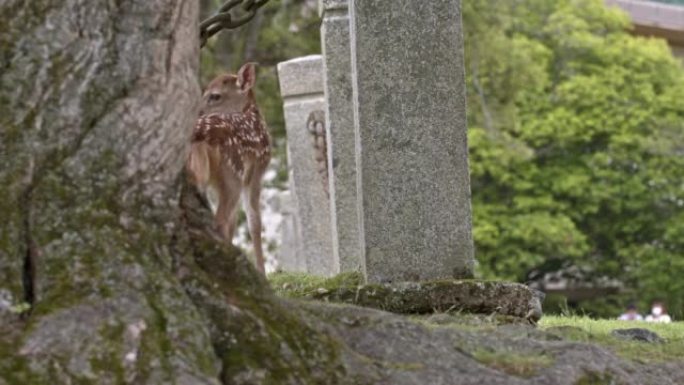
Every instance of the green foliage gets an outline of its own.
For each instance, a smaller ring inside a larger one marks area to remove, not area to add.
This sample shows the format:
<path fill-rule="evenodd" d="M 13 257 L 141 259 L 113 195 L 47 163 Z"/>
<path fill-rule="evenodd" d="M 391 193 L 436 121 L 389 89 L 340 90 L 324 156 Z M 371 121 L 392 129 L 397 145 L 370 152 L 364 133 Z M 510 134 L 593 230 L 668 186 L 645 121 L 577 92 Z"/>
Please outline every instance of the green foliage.
<path fill-rule="evenodd" d="M 643 301 L 663 298 L 677 315 L 682 314 L 684 301 L 684 215 L 684 158 L 682 154 L 684 135 L 684 72 L 664 41 L 631 36 L 627 17 L 617 10 L 606 8 L 600 0 L 530 0 L 510 1 L 471 0 L 463 4 L 468 84 L 474 231 L 480 274 L 485 277 L 525 280 L 532 270 L 575 264 L 595 274 L 618 278 L 635 289 Z"/>

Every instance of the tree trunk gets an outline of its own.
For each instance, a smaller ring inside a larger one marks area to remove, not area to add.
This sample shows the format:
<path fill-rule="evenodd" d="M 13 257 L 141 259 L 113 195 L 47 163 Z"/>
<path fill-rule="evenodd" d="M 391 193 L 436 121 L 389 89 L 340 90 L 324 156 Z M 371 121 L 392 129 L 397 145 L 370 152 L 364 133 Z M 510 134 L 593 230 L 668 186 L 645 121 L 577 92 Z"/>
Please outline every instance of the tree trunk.
<path fill-rule="evenodd" d="M 237 249 L 223 247 L 214 235 L 210 216 L 196 193 L 180 174 L 199 97 L 198 73 L 198 2 L 187 0 L 91 0 L 35 1 L 7 0 L 0 5 L 0 119 L 1 127 L 0 210 L 3 220 L 0 224 L 0 384 L 100 384 L 339 383 L 343 373 L 338 346 L 316 325 L 275 297 L 267 284 Z"/>
<path fill-rule="evenodd" d="M 30 306 L 20 322 L 2 322 L 13 334 L 2 341 L 1 352 L 13 353 L 14 366 L 25 369 L 6 373 L 9 383 L 118 383 L 122 382 L 149 383 L 216 384 L 220 364 L 210 346 L 209 329 L 173 275 L 172 235 L 177 224 L 177 181 L 199 93 L 196 75 L 198 65 L 197 26 L 198 11 L 194 1 L 178 0 L 126 1 L 5 1 L 0 8 L 1 64 L 2 167 L 0 176 L 2 243 L 0 249 L 0 290 L 3 300 L 3 321 L 12 321 L 7 311 Z"/>

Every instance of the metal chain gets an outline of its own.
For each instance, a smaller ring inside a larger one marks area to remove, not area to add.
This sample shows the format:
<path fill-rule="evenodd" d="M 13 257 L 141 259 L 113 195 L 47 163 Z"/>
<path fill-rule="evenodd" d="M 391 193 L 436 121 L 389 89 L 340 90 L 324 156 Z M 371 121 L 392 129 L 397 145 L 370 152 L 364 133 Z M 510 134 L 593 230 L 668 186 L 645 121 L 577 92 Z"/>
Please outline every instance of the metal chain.
<path fill-rule="evenodd" d="M 216 14 L 206 19 L 200 23 L 200 46 L 204 47 L 208 39 L 224 29 L 234 29 L 247 23 L 255 17 L 258 9 L 264 5 L 270 0 L 230 0 L 220 7 Z M 231 11 L 242 3 L 243 14 L 235 19 L 231 13 Z"/>

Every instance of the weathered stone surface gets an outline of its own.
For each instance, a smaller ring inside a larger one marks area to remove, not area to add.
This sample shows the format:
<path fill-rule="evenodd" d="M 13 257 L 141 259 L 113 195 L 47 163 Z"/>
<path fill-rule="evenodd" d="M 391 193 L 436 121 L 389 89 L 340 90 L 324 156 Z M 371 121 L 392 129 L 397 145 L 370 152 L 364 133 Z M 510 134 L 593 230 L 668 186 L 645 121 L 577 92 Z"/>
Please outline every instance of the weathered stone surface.
<path fill-rule="evenodd" d="M 301 257 L 303 251 L 301 242 L 302 238 L 300 229 L 301 225 L 299 224 L 291 191 L 283 191 L 277 197 L 276 210 L 282 214 L 283 218 L 279 230 L 282 242 L 276 254 L 277 270 L 292 272 L 306 272 L 306 260 Z"/>
<path fill-rule="evenodd" d="M 321 55 L 311 55 L 292 59 L 285 62 L 279 63 L 277 67 L 281 96 L 285 99 L 296 96 L 301 96 L 314 98 L 322 98 L 324 89 L 322 59 Z"/>
<path fill-rule="evenodd" d="M 325 104 L 323 90 L 322 59 L 319 54 L 279 63 L 278 70 L 281 92 L 284 99 L 284 109 L 287 137 L 288 166 L 291 173 L 290 184 L 301 229 L 303 254 L 299 257 L 305 259 L 307 272 L 314 274 L 327 276 L 335 274 L 339 271 L 339 264 L 333 257 L 329 199 L 315 158 L 314 139 L 307 127 L 307 120 L 312 112 L 324 110 Z"/>
<path fill-rule="evenodd" d="M 656 333 L 646 329 L 640 328 L 632 328 L 628 329 L 616 329 L 611 332 L 612 335 L 618 338 L 628 340 L 644 342 L 651 343 L 658 343 L 663 342 L 662 338 Z"/>
<path fill-rule="evenodd" d="M 558 340 L 557 336 L 540 330 L 522 326 L 486 327 L 479 330 L 467 325 L 461 329 L 456 325 L 427 325 L 409 321 L 404 317 L 375 310 L 346 305 L 307 302 L 296 305 L 322 321 L 328 334 L 341 341 L 359 357 L 377 370 L 371 374 L 367 372 L 367 367 L 357 367 L 356 377 L 378 384 L 409 385 L 480 385 L 484 384 L 505 385 L 564 385 L 616 383 L 633 385 L 650 384 L 679 384 L 684 378 L 684 366 L 679 362 L 656 364 L 642 364 L 619 357 L 609 349 L 592 344 Z M 540 368 L 533 377 L 527 378 L 511 375 L 477 361 L 474 353 L 482 350 L 511 355 L 541 356 L 545 355 L 553 361 L 551 366 Z"/>
<path fill-rule="evenodd" d="M 472 276 L 474 259 L 472 238 L 465 107 L 465 94 L 460 5 L 460 0 L 438 0 L 432 1 L 398 0 L 390 3 L 360 0 L 351 0 L 350 5 L 353 94 L 357 143 L 357 165 L 363 250 L 366 276 L 369 282 L 420 281 L 455 277 L 463 278 Z"/>
<path fill-rule="evenodd" d="M 323 19 L 321 26 L 321 44 L 323 56 L 326 109 L 326 128 L 329 141 L 328 162 L 330 169 L 330 186 L 332 241 L 334 257 L 340 262 L 340 271 L 362 271 L 362 255 L 359 234 L 359 220 L 357 196 L 357 183 L 352 93 L 351 70 L 351 54 L 349 42 L 348 0 L 320 0 L 319 7 Z"/>
<path fill-rule="evenodd" d="M 468 313 L 459 311 L 448 311 L 450 312 L 436 313 L 432 314 L 428 313 L 421 316 L 426 323 L 441 325 L 463 325 L 477 327 L 481 327 L 503 325 L 512 325 L 516 326 L 521 325 L 533 327 L 530 321 L 523 318 L 512 316 L 497 314 L 493 313 L 489 314 Z"/>
<path fill-rule="evenodd" d="M 305 294 L 306 297 L 321 300 L 353 304 L 404 314 L 429 313 L 437 311 L 460 310 L 471 313 L 507 315 L 529 320 L 535 322 L 541 318 L 543 294 L 524 285 L 515 283 L 465 280 L 465 281 L 446 280 L 418 283 L 413 282 L 390 284 L 369 284 L 365 285 L 314 289 Z"/>

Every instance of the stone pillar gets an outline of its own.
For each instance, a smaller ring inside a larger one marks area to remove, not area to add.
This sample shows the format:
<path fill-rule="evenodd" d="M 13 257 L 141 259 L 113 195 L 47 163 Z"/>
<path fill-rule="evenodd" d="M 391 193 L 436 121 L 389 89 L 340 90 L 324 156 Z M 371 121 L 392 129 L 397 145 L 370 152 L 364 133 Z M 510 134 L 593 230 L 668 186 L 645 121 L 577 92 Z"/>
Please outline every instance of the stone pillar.
<path fill-rule="evenodd" d="M 472 276 L 474 263 L 471 229 L 470 195 L 466 127 L 464 72 L 460 0 L 437 0 L 427 1 L 405 0 L 384 1 L 350 0 L 352 77 L 355 125 L 361 241 L 365 264 L 365 276 L 371 282 L 410 281 Z"/>
<path fill-rule="evenodd" d="M 279 231 L 281 239 L 281 243 L 276 254 L 276 271 L 299 272 L 306 272 L 307 267 L 305 259 L 301 257 L 303 250 L 301 243 L 301 238 L 300 224 L 296 212 L 291 191 L 283 191 L 276 198 L 276 210 L 281 213 L 283 217 L 280 226 Z"/>
<path fill-rule="evenodd" d="M 323 91 L 322 58 L 319 54 L 295 59 L 277 64 L 281 95 L 284 100 L 284 111 L 287 137 L 288 157 L 288 165 L 291 173 L 290 184 L 301 234 L 302 256 L 306 262 L 306 271 L 311 274 L 329 276 L 339 273 L 339 263 L 333 259 L 330 212 L 330 205 L 326 186 L 328 182 L 319 168 L 327 168 L 327 162 L 317 159 L 316 140 L 309 127 L 309 117 L 325 110 L 325 103 Z"/>
<path fill-rule="evenodd" d="M 319 7 L 322 18 L 321 33 L 321 43 L 323 55 L 324 79 L 326 106 L 326 127 L 328 142 L 328 163 L 330 167 L 330 189 L 332 241 L 334 258 L 340 261 L 340 271 L 361 271 L 361 251 L 358 224 L 359 220 L 357 202 L 354 126 L 353 116 L 350 49 L 349 42 L 349 27 L 348 0 L 320 0 Z"/>

